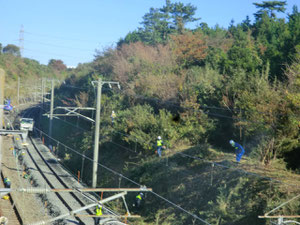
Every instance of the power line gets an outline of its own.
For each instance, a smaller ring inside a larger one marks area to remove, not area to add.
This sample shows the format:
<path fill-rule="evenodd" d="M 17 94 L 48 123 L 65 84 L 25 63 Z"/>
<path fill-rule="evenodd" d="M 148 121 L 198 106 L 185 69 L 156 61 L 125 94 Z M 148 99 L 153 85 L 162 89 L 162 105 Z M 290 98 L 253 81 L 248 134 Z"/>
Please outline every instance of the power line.
<path fill-rule="evenodd" d="M 46 52 L 37 50 L 27 49 L 29 48 L 25 48 L 23 49 L 30 52 L 34 52 L 44 54 L 51 55 L 52 57 L 52 55 L 56 56 L 65 57 L 77 59 L 81 58 L 79 57 L 77 57 L 73 55 L 73 56 L 61 54 Z"/>
<path fill-rule="evenodd" d="M 239 168 L 235 168 L 231 167 L 218 163 L 214 161 L 210 161 L 196 156 L 192 156 L 184 153 L 175 153 L 184 157 L 188 157 L 193 159 L 200 160 L 204 161 L 213 165 L 215 165 L 224 168 L 238 171 L 238 172 L 254 176 L 267 180 L 274 181 L 278 183 L 284 184 L 292 186 L 300 186 L 297 184 L 288 184 L 279 180 L 271 178 L 266 176 L 262 176 L 258 174 L 246 171 L 246 170 Z M 112 141 L 107 141 L 109 142 L 120 147 L 133 153 L 138 154 L 137 152 L 127 147 L 121 145 L 117 143 Z M 90 131 L 79 127 L 78 127 L 70 123 L 69 124 L 79 129 L 85 130 L 86 131 Z M 119 132 L 115 132 L 126 136 L 131 136 L 129 135 L 123 134 Z M 63 122 L 67 122 L 68 123 L 67 121 L 62 120 Z M 61 120 L 60 118 L 56 118 L 56 119 L 60 119 Z"/>
<path fill-rule="evenodd" d="M 197 110 L 191 107 L 185 107 L 179 106 L 176 102 L 170 101 L 166 101 L 161 104 L 164 104 L 171 105 L 177 108 L 186 109 L 191 109 L 197 112 L 202 112 L 208 115 L 211 115 L 216 117 L 227 118 L 227 119 L 243 121 L 248 122 L 252 122 L 250 121 L 240 120 L 232 117 L 219 114 L 216 113 L 206 112 L 200 109 Z M 161 100 L 153 98 L 146 97 L 141 95 L 135 95 L 134 97 L 137 99 L 143 99 L 150 100 L 158 102 L 161 102 Z M 217 109 L 230 111 L 230 109 L 218 107 L 212 106 L 200 106 L 200 108 L 206 109 L 204 108 L 211 109 Z M 107 89 L 104 88 L 102 89 L 109 90 L 111 89 L 105 88 Z M 124 90 L 120 90 L 120 92 L 125 92 Z M 88 90 L 87 88 L 86 90 Z"/>
<path fill-rule="evenodd" d="M 183 211 L 196 219 L 208 225 L 212 225 L 196 215 L 186 210 L 180 206 L 174 203 L 160 195 L 153 191 L 151 191 L 149 192 L 153 194 L 156 196 L 172 205 L 178 209 L 182 210 Z M 97 163 L 98 165 L 114 174 L 119 176 L 132 183 L 140 187 L 142 192 L 144 186 L 131 179 L 116 171 L 98 162 Z M 58 142 L 63 146 L 66 148 L 67 148 L 78 155 L 79 155 L 84 158 L 93 162 L 93 159 L 92 159 L 85 155 L 69 147 L 55 139 L 47 135 L 46 133 L 39 129 L 35 127 L 35 129 L 39 131 L 52 140 Z"/>
<path fill-rule="evenodd" d="M 175 153 L 181 155 L 184 157 L 188 157 L 194 159 L 203 161 L 211 164 L 214 165 L 224 168 L 228 169 L 235 170 L 241 173 L 247 174 L 258 177 L 263 179 L 272 181 L 283 184 L 291 186 L 295 186 L 297 187 L 300 185 L 296 184 L 286 183 L 282 181 L 265 176 L 261 176 L 261 175 L 255 173 L 249 172 L 240 168 L 236 168 L 230 167 L 214 161 L 210 161 L 203 158 L 197 157 L 198 156 L 193 156 L 183 153 Z"/>
<path fill-rule="evenodd" d="M 70 38 L 55 36 L 44 34 L 39 34 L 25 31 L 24 33 L 34 36 L 44 37 L 49 38 L 61 40 L 69 41 L 86 42 L 98 44 L 100 41 L 95 39 L 93 40 L 89 39 L 91 40 L 80 39 L 74 38 Z M 106 44 L 114 44 L 117 42 L 106 42 Z"/>
<path fill-rule="evenodd" d="M 183 156 L 192 158 L 194 159 L 203 160 L 212 164 L 215 165 L 225 168 L 229 169 L 233 169 L 232 167 L 227 166 L 220 164 L 216 162 L 206 160 L 198 157 L 192 156 L 186 154 L 180 153 L 177 154 L 182 154 Z M 239 172 L 241 172 L 240 170 L 241 170 L 246 173 L 252 175 L 257 176 L 261 178 L 266 179 L 280 183 L 283 183 L 284 185 L 284 182 L 274 179 L 273 179 L 269 177 L 261 176 L 257 174 L 246 171 L 242 169 L 238 169 L 234 168 L 234 171 L 235 170 L 239 170 Z M 197 217 L 197 216 L 189 212 L 172 202 L 171 202 L 163 197 L 154 192 L 153 193 L 154 195 L 158 195 L 157 197 L 161 198 L 166 201 L 173 205 L 173 206 L 178 208 L 187 213 L 191 215 L 195 218 Z M 129 182 L 133 182 L 137 185 L 139 185 L 139 184 L 132 180 L 117 172 L 99 163 L 97 163 L 97 164 L 110 171 L 122 177 L 127 180 L 129 179 L 131 181 Z M 202 222 L 207 222 L 205 221 L 198 217 Z M 76 152 L 77 153 L 76 151 L 68 147 L 68 149 L 69 149 Z M 296 185 L 294 184 L 287 184 L 290 185 Z M 89 158 L 84 156 L 86 158 L 90 160 Z M 51 138 L 51 139 L 55 140 L 56 139 Z M 82 156 L 82 154 L 78 153 L 79 154 Z M 298 186 L 297 184 L 296 186 Z"/>
<path fill-rule="evenodd" d="M 71 47 L 59 45 L 50 44 L 42 42 L 32 41 L 26 39 L 26 42 L 38 44 L 47 46 L 60 48 L 71 49 L 80 51 L 84 51 L 92 53 L 94 53 L 94 50 L 92 50 L 77 48 Z"/>
<path fill-rule="evenodd" d="M 213 161 L 209 161 L 202 158 L 200 158 L 195 156 L 191 156 L 183 153 L 176 153 L 186 157 L 188 157 L 199 160 L 202 160 L 220 167 L 237 170 L 240 172 L 242 171 L 242 172 L 250 175 L 255 176 L 272 181 L 274 181 L 280 183 L 285 184 L 285 183 L 279 180 L 274 179 L 269 177 L 259 175 L 259 174 L 249 172 L 239 168 L 234 168 L 227 166 L 221 164 Z M 120 147 L 121 147 L 137 154 L 136 152 L 129 148 L 119 145 L 119 144 L 112 141 L 108 141 Z M 128 135 L 117 131 L 113 131 L 113 132 L 129 137 L 132 135 Z M 227 118 L 233 119 L 234 118 L 224 116 L 219 114 L 214 114 L 212 115 L 221 116 Z M 299 186 L 296 184 L 290 184 L 293 186 Z M 142 96 L 143 98 L 145 97 L 143 96 Z"/>

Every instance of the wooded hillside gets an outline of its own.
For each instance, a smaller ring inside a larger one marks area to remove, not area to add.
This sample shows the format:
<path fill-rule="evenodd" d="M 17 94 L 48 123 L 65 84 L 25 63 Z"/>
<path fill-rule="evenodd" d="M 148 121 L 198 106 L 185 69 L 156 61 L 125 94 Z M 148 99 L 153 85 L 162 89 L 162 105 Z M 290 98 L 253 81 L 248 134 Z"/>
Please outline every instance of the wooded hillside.
<path fill-rule="evenodd" d="M 284 184 L 298 183 L 300 153 L 299 133 L 300 123 L 300 13 L 295 5 L 292 13 L 283 18 L 276 17 L 278 12 L 285 12 L 285 1 L 265 1 L 261 3 L 255 3 L 258 11 L 255 15 L 255 21 L 250 21 L 248 16 L 241 22 L 232 21 L 228 28 L 212 27 L 194 17 L 196 8 L 190 4 L 176 3 L 166 0 L 166 4 L 161 8 L 152 8 L 144 16 L 140 27 L 121 38 L 116 47 L 97 52 L 94 61 L 68 72 L 70 75 L 56 91 L 56 105 L 90 107 L 95 105 L 96 89 L 91 85 L 91 81 L 99 79 L 120 82 L 121 89 L 103 84 L 101 104 L 101 128 L 100 162 L 142 184 L 152 187 L 159 193 L 213 224 L 269 224 L 264 220 L 256 218 L 297 194 L 297 189 Z M 165 203 L 159 202 L 154 196 L 148 196 L 144 207 L 141 212 L 144 218 L 135 224 L 202 224 L 192 217 Z M 81 152 L 92 158 L 93 151 L 93 124 L 81 121 L 79 125 L 81 129 L 66 125 L 61 120 L 54 123 L 54 139 L 67 142 Z M 81 170 L 82 158 L 66 149 L 60 149 L 59 155 L 73 171 Z M 240 165 L 235 165 L 233 157 L 234 151 L 228 142 L 231 138 L 245 147 L 245 158 Z M 102 168 L 99 173 L 99 185 L 108 187 L 122 182 L 115 178 L 111 179 L 111 174 Z M 155 153 L 156 136 L 161 136 L 168 149 L 163 154 L 163 160 L 158 159 Z M 90 185 L 92 163 L 85 163 L 84 168 L 84 180 Z M 279 212 L 285 214 L 299 214 L 299 202 Z M 187 23 L 199 20 L 199 25 L 194 29 L 187 28 Z M 214 160 L 227 168 L 212 169 L 211 164 Z M 116 112 L 115 123 L 112 127 L 110 115 L 112 111 Z M 247 171 L 258 173 L 259 177 L 248 176 Z M 129 182 L 122 180 L 124 186 L 133 186 Z M 76 123 L 76 120 L 68 119 L 68 123 Z M 280 183 L 275 185 L 273 181 L 279 179 Z M 44 130 L 47 130 L 47 124 L 44 120 Z M 93 113 L 84 113 L 93 118 Z M 260 177 L 270 177 L 269 181 Z M 191 157 L 182 157 L 183 153 Z"/>

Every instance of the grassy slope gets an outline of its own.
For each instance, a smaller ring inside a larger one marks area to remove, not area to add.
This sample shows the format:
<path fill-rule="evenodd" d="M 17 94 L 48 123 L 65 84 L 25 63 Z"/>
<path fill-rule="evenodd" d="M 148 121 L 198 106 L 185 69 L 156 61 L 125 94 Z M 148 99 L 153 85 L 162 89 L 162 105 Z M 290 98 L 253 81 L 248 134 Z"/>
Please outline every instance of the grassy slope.
<path fill-rule="evenodd" d="M 253 161 L 246 156 L 240 165 L 235 164 L 233 154 L 225 154 L 214 150 L 206 146 L 200 146 L 198 147 L 192 147 L 179 150 L 169 150 L 161 160 L 154 156 L 150 156 L 146 159 L 127 164 L 126 168 L 127 174 L 132 180 L 152 188 L 155 192 L 212 224 L 267 224 L 266 220 L 258 219 L 258 216 L 263 214 L 295 195 L 298 187 L 286 185 L 299 183 L 299 176 L 293 174 L 280 167 L 278 167 L 279 163 L 265 168 L 258 163 Z M 143 219 L 134 222 L 134 224 L 193 224 L 193 218 L 152 194 L 147 193 L 145 204 L 140 212 L 136 212 L 142 215 Z M 280 213 L 290 214 L 297 213 L 299 206 L 289 207 L 284 208 Z M 185 157 L 179 153 L 202 157 L 207 160 L 201 160 Z M 216 165 L 212 167 L 211 161 L 216 161 L 220 164 L 231 168 L 226 168 Z M 135 194 L 128 194 L 129 206 L 134 199 Z M 115 152 L 114 157 L 122 158 L 120 152 Z M 135 186 L 126 181 L 122 183 L 125 186 Z M 109 158 L 113 160 L 113 154 L 111 149 Z M 113 163 L 114 160 L 109 163 L 109 167 L 113 169 Z M 198 220 L 194 220 L 195 224 L 203 224 Z M 120 162 L 116 168 L 120 169 Z M 271 180 L 265 177 L 270 177 L 275 180 Z M 106 164 L 109 160 L 104 160 Z M 279 180 L 284 183 L 277 182 Z"/>

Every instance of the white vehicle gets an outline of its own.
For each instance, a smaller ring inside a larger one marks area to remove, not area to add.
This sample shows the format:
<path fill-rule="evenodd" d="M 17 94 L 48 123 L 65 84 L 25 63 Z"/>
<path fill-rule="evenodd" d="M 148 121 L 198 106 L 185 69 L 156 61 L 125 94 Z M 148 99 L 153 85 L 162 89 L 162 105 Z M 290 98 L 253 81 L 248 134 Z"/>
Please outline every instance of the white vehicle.
<path fill-rule="evenodd" d="M 20 121 L 20 130 L 31 131 L 33 131 L 34 121 L 32 118 L 21 118 Z"/>

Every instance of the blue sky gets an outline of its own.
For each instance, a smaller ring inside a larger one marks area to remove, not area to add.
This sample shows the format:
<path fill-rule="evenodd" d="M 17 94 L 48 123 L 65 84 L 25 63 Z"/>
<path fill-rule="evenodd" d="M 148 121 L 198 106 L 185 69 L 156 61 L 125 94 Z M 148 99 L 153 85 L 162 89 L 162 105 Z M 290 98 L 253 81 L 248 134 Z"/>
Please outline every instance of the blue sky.
<path fill-rule="evenodd" d="M 50 59 L 61 59 L 68 66 L 75 66 L 79 63 L 91 62 L 94 59 L 95 49 L 102 50 L 115 44 L 121 37 L 141 26 L 142 17 L 148 12 L 151 7 L 160 8 L 165 4 L 165 0 L 65 0 L 0 0 L 1 13 L 0 14 L 0 42 L 4 47 L 8 44 L 14 44 L 19 46 L 20 32 L 22 24 L 24 31 L 23 35 L 24 39 L 23 43 L 24 47 L 23 56 L 34 59 L 43 64 L 48 64 Z M 226 29 L 233 18 L 236 23 L 240 23 L 248 14 L 253 21 L 253 15 L 257 10 L 252 2 L 263 2 L 260 0 L 189 0 L 180 0 L 185 4 L 190 3 L 197 7 L 196 16 L 202 19 L 197 23 L 206 22 L 211 28 L 218 24 Z M 292 5 L 297 5 L 300 10 L 300 0 L 287 0 L 287 13 L 292 13 Z M 190 24 L 189 28 L 195 28 L 197 24 Z M 283 14 L 278 17 L 287 17 Z"/>

